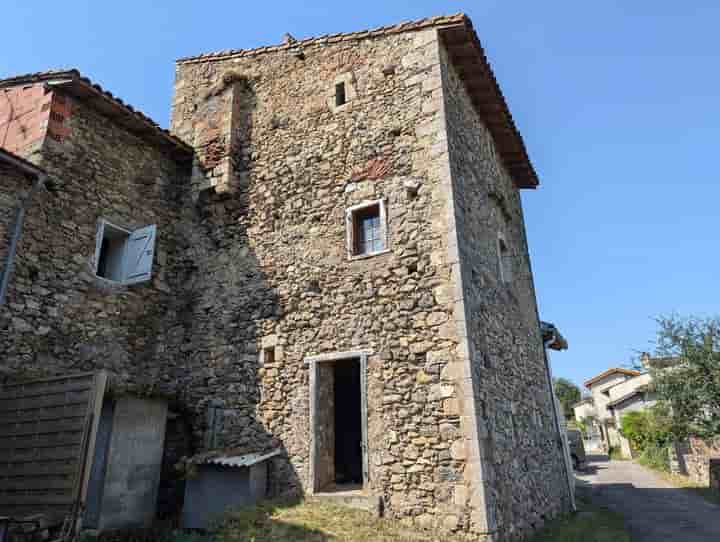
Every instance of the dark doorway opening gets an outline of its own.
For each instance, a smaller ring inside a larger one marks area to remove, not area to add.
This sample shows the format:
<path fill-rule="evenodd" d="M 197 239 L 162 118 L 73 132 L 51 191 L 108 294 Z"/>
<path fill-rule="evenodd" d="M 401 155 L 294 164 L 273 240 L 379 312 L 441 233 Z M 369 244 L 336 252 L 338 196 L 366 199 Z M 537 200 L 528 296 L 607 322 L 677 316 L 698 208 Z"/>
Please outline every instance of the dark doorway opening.
<path fill-rule="evenodd" d="M 357 359 L 334 362 L 334 380 L 333 392 L 335 409 L 334 424 L 334 441 L 335 484 L 363 484 L 362 453 L 362 437 L 361 386 L 360 363 Z"/>

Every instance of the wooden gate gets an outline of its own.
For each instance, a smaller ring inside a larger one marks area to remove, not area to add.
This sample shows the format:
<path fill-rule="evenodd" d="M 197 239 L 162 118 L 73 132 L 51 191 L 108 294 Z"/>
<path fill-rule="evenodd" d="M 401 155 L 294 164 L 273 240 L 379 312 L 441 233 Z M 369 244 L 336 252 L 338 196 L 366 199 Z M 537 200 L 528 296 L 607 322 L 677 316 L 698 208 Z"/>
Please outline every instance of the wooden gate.
<path fill-rule="evenodd" d="M 69 514 L 75 501 L 80 497 L 84 498 L 87 485 L 87 449 L 92 449 L 97 423 L 97 413 L 105 389 L 106 375 L 102 373 L 85 373 L 62 377 L 5 385 L 0 391 L 0 515 L 19 517 L 40 513 L 59 520 Z"/>

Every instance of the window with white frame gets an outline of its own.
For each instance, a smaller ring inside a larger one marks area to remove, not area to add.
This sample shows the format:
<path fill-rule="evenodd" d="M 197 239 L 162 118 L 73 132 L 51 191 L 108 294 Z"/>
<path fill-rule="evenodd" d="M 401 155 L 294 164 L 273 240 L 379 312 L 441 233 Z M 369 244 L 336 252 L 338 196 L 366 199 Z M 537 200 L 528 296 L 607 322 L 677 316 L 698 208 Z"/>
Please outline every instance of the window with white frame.
<path fill-rule="evenodd" d="M 497 244 L 498 262 L 498 270 L 501 281 L 505 283 L 511 282 L 512 278 L 513 265 L 512 256 L 505 238 L 502 234 L 498 234 Z"/>
<path fill-rule="evenodd" d="M 150 225 L 132 231 L 118 226 L 100 218 L 97 228 L 95 259 L 95 274 L 104 279 L 124 284 L 131 284 L 149 280 L 151 276 L 156 232 L 156 225 Z"/>
<path fill-rule="evenodd" d="M 346 210 L 348 252 L 350 257 L 368 256 L 384 252 L 388 250 L 386 219 L 386 209 L 384 200 L 377 200 L 363 203 L 352 207 Z"/>

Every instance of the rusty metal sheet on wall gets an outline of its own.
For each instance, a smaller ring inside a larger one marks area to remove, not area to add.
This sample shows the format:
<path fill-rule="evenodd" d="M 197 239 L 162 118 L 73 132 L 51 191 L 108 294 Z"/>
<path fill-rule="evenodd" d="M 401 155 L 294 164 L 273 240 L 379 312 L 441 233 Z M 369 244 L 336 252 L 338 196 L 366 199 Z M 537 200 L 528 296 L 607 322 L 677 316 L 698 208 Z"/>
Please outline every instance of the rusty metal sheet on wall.
<path fill-rule="evenodd" d="M 48 379 L 10 384 L 0 387 L 0 516 L 4 515 L 17 517 L 40 513 L 60 519 L 69 514 L 78 496 L 84 496 L 86 481 L 86 455 L 94 439 L 97 405 L 102 401 L 105 385 L 105 374 L 85 373 Z"/>

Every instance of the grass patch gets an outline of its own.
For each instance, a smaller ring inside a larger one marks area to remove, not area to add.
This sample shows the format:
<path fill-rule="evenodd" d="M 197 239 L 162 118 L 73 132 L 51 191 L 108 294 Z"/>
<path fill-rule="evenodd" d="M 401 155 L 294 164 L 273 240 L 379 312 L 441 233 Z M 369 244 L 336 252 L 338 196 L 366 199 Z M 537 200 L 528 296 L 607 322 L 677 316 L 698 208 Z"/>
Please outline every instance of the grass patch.
<path fill-rule="evenodd" d="M 669 472 L 669 459 L 667 446 L 665 447 L 654 445 L 648 445 L 641 453 L 637 460 L 638 463 L 644 466 L 660 472 Z"/>
<path fill-rule="evenodd" d="M 549 522 L 532 540 L 532 542 L 634 542 L 626 528 L 622 516 L 606 508 L 593 505 L 587 497 L 579 495 L 576 497 L 578 512 Z"/>
<path fill-rule="evenodd" d="M 358 542 L 372 541 L 387 542 L 429 542 L 441 540 L 445 542 L 456 542 L 460 540 L 446 535 L 404 526 L 401 522 L 377 518 L 364 511 L 351 509 L 323 501 L 309 499 L 299 503 L 270 502 L 254 507 L 229 513 L 223 523 L 214 534 L 211 540 L 219 542 L 271 542 L 286 541 L 322 542 L 329 541 Z"/>

